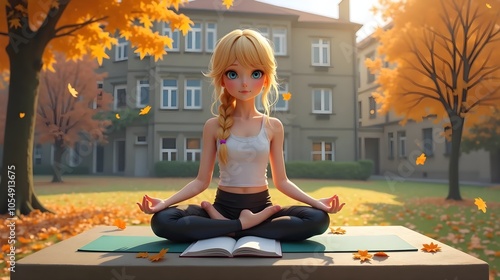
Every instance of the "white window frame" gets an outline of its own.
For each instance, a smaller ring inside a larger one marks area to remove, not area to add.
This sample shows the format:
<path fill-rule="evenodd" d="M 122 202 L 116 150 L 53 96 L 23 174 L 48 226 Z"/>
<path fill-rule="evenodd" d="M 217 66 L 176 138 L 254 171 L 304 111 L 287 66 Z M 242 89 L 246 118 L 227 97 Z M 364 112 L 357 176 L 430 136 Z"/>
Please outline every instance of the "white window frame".
<path fill-rule="evenodd" d="M 138 145 L 147 145 L 147 136 L 145 135 L 136 135 L 135 140 L 135 144 Z M 144 140 L 141 139 L 144 138 Z"/>
<path fill-rule="evenodd" d="M 161 137 L 160 140 L 159 147 L 160 145 L 160 161 L 163 161 L 163 154 L 166 153 L 167 153 L 167 161 L 173 161 L 172 158 L 172 154 L 175 153 L 176 162 L 178 159 L 178 153 L 177 146 L 176 144 L 175 149 L 165 148 L 163 148 L 163 139 L 174 139 L 175 141 L 175 138 L 169 137 Z"/>
<path fill-rule="evenodd" d="M 393 159 L 394 158 L 395 150 L 394 132 L 389 132 L 388 135 L 388 157 L 389 159 Z"/>
<path fill-rule="evenodd" d="M 206 23 L 205 24 L 205 51 L 211 53 L 214 51 L 216 43 L 217 43 L 217 24 L 213 22 L 208 22 Z M 209 42 L 209 38 L 212 37 L 212 43 L 210 46 Z M 209 25 L 213 25 L 213 27 L 209 27 Z"/>
<path fill-rule="evenodd" d="M 41 144 L 35 144 L 34 150 L 33 153 L 33 158 L 34 156 L 33 163 L 35 165 L 40 165 L 42 164 L 42 160 L 43 148 Z M 39 163 L 37 163 L 37 160 L 39 160 Z"/>
<path fill-rule="evenodd" d="M 179 98 L 179 94 L 178 83 L 177 79 L 162 79 L 162 85 L 160 101 L 160 109 L 178 109 Z M 177 86 L 165 86 L 163 82 L 167 80 L 175 81 L 176 85 Z M 176 98 L 176 104 L 172 105 L 173 101 L 172 99 L 175 94 Z M 166 106 L 165 107 L 164 102 L 166 97 L 168 102 Z M 167 95 L 165 98 L 165 94 Z"/>
<path fill-rule="evenodd" d="M 172 48 L 170 48 L 167 46 L 165 46 L 165 50 L 167 51 L 174 52 L 179 52 L 180 50 L 179 45 L 180 39 L 179 41 L 180 35 L 180 34 L 179 30 L 176 30 L 172 31 L 172 30 L 169 23 L 164 22 L 163 25 L 162 30 L 162 34 L 163 36 L 167 36 L 173 40 L 172 43 Z"/>
<path fill-rule="evenodd" d="M 313 40 L 312 38 L 311 49 L 311 62 L 313 66 L 329 66 L 331 65 L 330 60 L 330 40 L 325 38 L 314 38 Z M 318 57 L 319 61 L 315 61 L 315 55 L 314 57 L 315 49 L 317 49 L 318 53 Z M 324 56 L 324 54 L 323 56 L 325 49 L 326 51 L 326 62 Z"/>
<path fill-rule="evenodd" d="M 375 98 L 372 96 L 370 96 L 369 99 L 369 118 L 371 119 L 375 119 L 377 116 L 377 106 Z"/>
<path fill-rule="evenodd" d="M 311 160 L 314 160 L 314 155 L 321 155 L 321 161 L 326 161 L 326 155 L 331 154 L 331 161 L 335 161 L 335 144 L 334 142 L 326 141 L 313 141 L 312 143 Z M 320 143 L 321 145 L 321 151 L 314 151 L 313 148 L 316 143 Z M 330 144 L 332 148 L 332 151 L 326 151 L 326 144 Z"/>
<path fill-rule="evenodd" d="M 286 56 L 287 54 L 287 28 L 285 27 L 276 27 L 272 28 L 272 39 L 274 47 L 274 52 L 276 56 Z M 276 42 L 280 42 L 277 45 Z"/>
<path fill-rule="evenodd" d="M 284 100 L 283 98 L 283 94 L 289 93 L 288 83 L 282 83 L 279 85 L 278 92 L 278 101 L 274 106 L 274 110 L 277 111 L 288 111 L 289 107 L 289 100 Z M 284 106 L 278 106 L 278 103 L 282 101 Z"/>
<path fill-rule="evenodd" d="M 184 109 L 201 109 L 202 107 L 202 80 L 198 79 L 186 79 L 184 85 L 185 88 L 184 93 Z M 188 81 L 198 81 L 200 85 L 198 86 L 188 86 Z M 197 91 L 199 94 L 199 98 L 200 104 L 198 105 L 195 104 L 196 99 L 196 95 Z M 190 98 L 192 100 L 189 100 L 189 96 Z M 191 103 L 191 105 L 187 104 Z"/>
<path fill-rule="evenodd" d="M 315 114 L 331 114 L 332 112 L 332 108 L 333 104 L 332 100 L 333 96 L 332 89 L 328 88 L 314 88 L 312 91 L 312 113 Z M 321 101 L 321 108 L 315 108 L 315 104 L 316 96 L 319 90 Z M 329 109 L 326 109 L 326 105 L 327 101 L 326 102 L 326 97 L 328 97 L 329 101 L 328 103 Z"/>
<path fill-rule="evenodd" d="M 119 38 L 118 39 L 118 43 L 115 48 L 115 61 L 123 61 L 128 59 L 128 47 L 129 43 L 125 38 L 121 37 Z"/>
<path fill-rule="evenodd" d="M 119 85 L 115 85 L 113 91 L 113 98 L 114 96 L 113 103 L 113 108 L 115 111 L 122 108 L 122 107 L 118 108 L 118 97 L 117 95 L 119 90 L 123 89 L 124 91 L 125 89 L 125 99 L 126 101 L 127 97 L 127 85 L 125 84 L 117 84 Z M 124 107 L 127 107 L 127 102 L 125 101 L 125 106 Z"/>
<path fill-rule="evenodd" d="M 138 79 L 137 82 L 136 102 L 136 107 L 138 108 L 142 108 L 146 107 L 149 103 L 150 96 L 150 90 L 149 79 Z M 141 97 L 143 88 L 147 90 L 146 95 L 147 93 L 147 102 L 143 102 L 143 101 Z"/>
<path fill-rule="evenodd" d="M 423 128 L 422 131 L 422 136 L 423 142 L 422 144 L 423 154 L 424 152 L 427 157 L 430 157 L 434 155 L 434 146 L 433 133 L 433 129 L 432 127 L 430 128 Z M 428 138 L 425 137 L 427 136 Z"/>
<path fill-rule="evenodd" d="M 264 37 L 268 39 L 270 38 L 270 28 L 266 26 L 258 26 L 257 29 L 260 34 Z"/>
<path fill-rule="evenodd" d="M 185 37 L 185 51 L 188 52 L 201 52 L 202 50 L 202 31 L 203 27 L 201 23 L 195 23 L 188 32 L 188 33 Z M 196 34 L 200 35 L 199 36 L 199 43 L 196 38 L 197 38 Z M 189 44 L 189 39 L 193 40 L 192 41 L 192 45 Z"/>
<path fill-rule="evenodd" d="M 398 150 L 398 157 L 400 158 L 404 158 L 407 156 L 406 153 L 407 146 L 406 139 L 406 131 L 399 131 L 397 132 Z M 404 134 L 404 135 L 401 134 L 405 133 Z"/>
<path fill-rule="evenodd" d="M 184 146 L 185 144 L 185 153 L 184 157 L 185 161 L 188 161 L 188 155 L 191 155 L 191 160 L 192 162 L 196 162 L 196 156 L 198 155 L 201 161 L 201 157 L 202 149 L 201 147 L 202 143 L 202 139 L 200 138 L 186 138 L 185 141 Z M 189 149 L 188 146 L 188 141 L 191 140 L 198 140 L 200 147 L 196 149 Z"/>

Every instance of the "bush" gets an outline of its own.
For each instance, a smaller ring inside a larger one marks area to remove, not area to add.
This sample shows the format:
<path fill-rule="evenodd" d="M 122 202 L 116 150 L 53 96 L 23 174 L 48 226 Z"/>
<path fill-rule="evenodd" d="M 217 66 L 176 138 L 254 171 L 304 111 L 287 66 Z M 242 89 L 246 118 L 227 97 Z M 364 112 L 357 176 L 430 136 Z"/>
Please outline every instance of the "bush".
<path fill-rule="evenodd" d="M 90 170 L 88 166 L 80 166 L 72 167 L 66 166 L 62 168 L 62 174 L 63 176 L 68 175 L 85 175 L 90 174 Z M 53 173 L 53 166 L 51 165 L 34 165 L 33 170 L 33 174 L 36 175 L 52 175 Z"/>
<path fill-rule="evenodd" d="M 341 179 L 364 180 L 368 179 L 372 172 L 373 162 L 368 160 L 364 160 L 356 162 L 341 162 L 319 161 L 303 161 L 285 162 L 288 177 L 293 178 L 316 179 Z M 198 172 L 199 162 L 160 161 L 155 164 L 155 177 L 196 177 Z M 219 173 L 217 163 L 215 166 L 213 175 L 217 177 Z M 272 177 L 269 166 L 268 168 L 268 178 Z"/>

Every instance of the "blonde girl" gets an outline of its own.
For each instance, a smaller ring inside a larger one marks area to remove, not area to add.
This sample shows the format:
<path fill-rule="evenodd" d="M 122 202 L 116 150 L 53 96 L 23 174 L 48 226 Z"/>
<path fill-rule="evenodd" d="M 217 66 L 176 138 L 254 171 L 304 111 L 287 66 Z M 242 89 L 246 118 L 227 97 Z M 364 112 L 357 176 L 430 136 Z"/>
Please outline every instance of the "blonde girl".
<path fill-rule="evenodd" d="M 238 29 L 229 33 L 218 42 L 212 57 L 209 71 L 206 75 L 212 79 L 214 90 L 214 103 L 212 108 L 218 107 L 216 116 L 206 121 L 203 130 L 203 148 L 197 177 L 176 193 L 167 199 L 152 198 L 146 194 L 138 205 L 143 212 L 154 214 L 151 221 L 152 230 L 157 235 L 173 241 L 185 242 L 227 235 L 237 238 L 248 235 L 252 235 L 288 241 L 299 241 L 324 232 L 329 226 L 329 213 L 337 213 L 344 206 L 336 195 L 328 198 L 315 199 L 304 192 L 287 178 L 283 155 L 284 132 L 282 123 L 278 119 L 269 116 L 270 107 L 276 99 L 277 91 L 276 63 L 272 48 L 266 38 L 256 31 Z M 199 205 L 176 205 L 195 196 L 207 189 L 211 181 L 216 158 L 220 169 L 218 186 L 214 203 L 204 201 Z M 270 164 L 274 184 L 279 191 L 292 198 L 308 205 L 282 207 L 272 204 L 268 190 L 267 165 Z M 265 113 L 259 112 L 255 106 L 255 100 L 260 94 Z"/>

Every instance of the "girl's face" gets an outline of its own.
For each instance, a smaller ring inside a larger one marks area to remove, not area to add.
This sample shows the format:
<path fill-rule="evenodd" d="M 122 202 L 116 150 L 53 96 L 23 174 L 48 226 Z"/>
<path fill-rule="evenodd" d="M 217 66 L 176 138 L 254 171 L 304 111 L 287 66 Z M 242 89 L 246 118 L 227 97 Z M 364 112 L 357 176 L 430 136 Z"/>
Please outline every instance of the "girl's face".
<path fill-rule="evenodd" d="M 237 60 L 227 68 L 224 74 L 222 81 L 222 86 L 225 87 L 230 94 L 237 99 L 245 101 L 255 98 L 262 90 L 264 85 L 265 85 L 266 79 L 262 70 L 250 68 L 247 68 L 239 64 Z"/>

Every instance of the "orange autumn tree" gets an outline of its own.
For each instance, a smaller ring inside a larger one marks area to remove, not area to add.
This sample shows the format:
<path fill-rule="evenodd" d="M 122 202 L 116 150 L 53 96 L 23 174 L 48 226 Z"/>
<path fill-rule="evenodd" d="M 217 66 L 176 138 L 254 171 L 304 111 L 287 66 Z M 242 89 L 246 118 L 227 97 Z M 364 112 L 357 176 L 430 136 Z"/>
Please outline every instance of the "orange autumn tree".
<path fill-rule="evenodd" d="M 60 52 L 70 59 L 78 59 L 87 54 L 101 62 L 109 56 L 105 53 L 118 43 L 117 37 L 125 38 L 142 58 L 149 54 L 157 60 L 166 55 L 165 46 L 171 46 L 172 40 L 155 30 L 155 22 L 169 22 L 172 29 L 180 29 L 185 36 L 192 23 L 188 17 L 177 13 L 177 8 L 188 0 L 89 0 L 85 1 L 73 0 L 0 0 L 0 72 L 8 70 L 10 74 L 9 91 L 6 119 L 0 187 L 0 214 L 18 215 L 27 214 L 36 209 L 47 211 L 35 194 L 33 184 L 33 172 L 32 153 L 40 72 L 42 68 L 52 70 L 55 62 L 54 52 Z M 15 209 L 8 208 L 9 189 L 15 188 Z M 26 114 L 23 118 L 18 117 L 20 113 Z"/>
<path fill-rule="evenodd" d="M 385 19 L 391 21 L 390 28 L 376 30 L 374 37 L 380 41 L 378 52 L 381 58 L 366 61 L 366 65 L 374 73 L 378 74 L 377 82 L 380 86 L 373 95 L 378 103 L 382 104 L 380 111 L 385 114 L 391 110 L 401 117 L 403 126 L 408 120 L 420 121 L 429 116 L 435 116 L 437 122 L 442 121 L 446 123 L 444 128 L 451 140 L 451 152 L 449 160 L 449 191 L 446 199 L 461 200 L 459 184 L 459 158 L 462 135 L 468 128 L 493 112 L 492 108 L 500 106 L 500 46 L 500 1 L 472 0 L 408 0 L 404 1 L 380 0 L 380 5 L 374 9 L 376 13 L 380 12 Z M 384 62 L 389 62 L 395 68 L 384 68 Z"/>
<path fill-rule="evenodd" d="M 106 74 L 99 74 L 95 72 L 98 66 L 96 61 L 86 56 L 81 60 L 73 61 L 67 61 L 62 54 L 56 54 L 55 58 L 57 62 L 54 66 L 55 72 L 47 70 L 42 71 L 41 76 L 36 122 L 36 143 L 52 143 L 54 148 L 53 175 L 52 182 L 62 182 L 62 171 L 72 172 L 70 150 L 74 148 L 76 156 L 80 156 L 76 144 L 80 140 L 90 146 L 98 142 L 105 143 L 105 128 L 112 123 L 108 120 L 101 120 L 95 116 L 103 112 L 110 111 L 113 99 L 111 95 L 98 88 L 98 82 L 103 80 Z M 69 92 L 69 87 L 74 88 L 77 93 L 76 97 Z"/>

